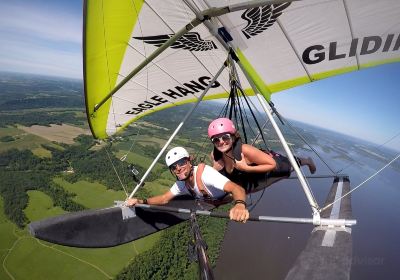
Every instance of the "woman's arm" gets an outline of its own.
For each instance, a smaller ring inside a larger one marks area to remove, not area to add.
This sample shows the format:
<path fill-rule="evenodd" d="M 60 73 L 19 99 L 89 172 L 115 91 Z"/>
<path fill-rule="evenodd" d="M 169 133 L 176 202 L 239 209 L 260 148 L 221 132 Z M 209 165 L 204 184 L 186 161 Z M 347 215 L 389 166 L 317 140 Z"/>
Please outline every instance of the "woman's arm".
<path fill-rule="evenodd" d="M 270 172 L 276 168 L 276 163 L 274 159 L 268 154 L 252 146 L 247 144 L 242 144 L 242 160 L 238 161 L 237 159 L 235 162 L 235 167 L 240 170 L 247 172 L 261 173 L 266 172 Z M 250 164 L 256 164 L 253 166 Z"/>

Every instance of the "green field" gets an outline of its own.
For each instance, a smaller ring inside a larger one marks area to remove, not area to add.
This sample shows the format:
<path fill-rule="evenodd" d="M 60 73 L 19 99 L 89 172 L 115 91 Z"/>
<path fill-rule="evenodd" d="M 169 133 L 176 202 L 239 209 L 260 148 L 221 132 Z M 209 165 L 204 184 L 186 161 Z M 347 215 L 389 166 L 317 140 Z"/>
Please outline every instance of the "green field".
<path fill-rule="evenodd" d="M 15 243 L 19 238 L 17 227 L 6 218 L 4 214 L 3 205 L 3 200 L 0 195 L 0 260 L 3 265 L 0 268 L 0 279 L 12 279 L 8 274 L 7 266 L 4 266 L 4 263 L 9 253 L 9 249 L 12 248 Z"/>
<path fill-rule="evenodd" d="M 27 217 L 30 221 L 34 221 L 42 219 L 49 217 L 60 215 L 66 213 L 64 210 L 59 207 L 53 207 L 53 202 L 51 198 L 47 195 L 39 191 L 34 190 L 28 191 L 29 199 L 29 205 L 25 208 L 24 212 Z"/>
<path fill-rule="evenodd" d="M 107 189 L 105 186 L 98 183 L 93 183 L 85 181 L 79 181 L 73 184 L 70 183 L 60 178 L 55 178 L 54 182 L 61 186 L 68 191 L 77 195 L 72 199 L 76 202 L 90 209 L 109 207 L 113 205 L 115 200 L 124 200 L 126 196 L 123 191 L 116 191 Z M 130 191 L 132 188 L 130 186 Z"/>
<path fill-rule="evenodd" d="M 0 128 L 0 137 L 8 135 L 14 137 L 15 140 L 10 142 L 2 142 L 0 146 L 0 152 L 2 152 L 14 148 L 21 149 L 19 150 L 28 149 L 32 150 L 36 149 L 41 148 L 41 144 L 46 144 L 51 143 L 44 139 L 34 135 L 29 134 L 24 131 L 17 128 L 11 127 L 5 128 Z"/>
<path fill-rule="evenodd" d="M 158 195 L 165 192 L 166 191 L 174 184 L 174 181 L 166 179 L 161 178 L 154 181 L 145 183 L 144 189 L 145 188 L 149 191 L 151 195 Z"/>
<path fill-rule="evenodd" d="M 0 216 L 0 231 L 1 235 L 0 242 L 0 251 L 2 252 L 8 248 L 10 248 L 13 243 L 16 239 L 17 238 L 14 234 L 15 225 L 12 223 L 5 217 L 3 209 L 3 200 L 1 196 L 0 197 L 0 211 L 1 209 Z"/>
<path fill-rule="evenodd" d="M 50 151 L 41 147 L 33 149 L 32 150 L 33 154 L 34 154 L 42 158 L 48 157 L 46 158 L 51 158 L 52 155 Z"/>
<path fill-rule="evenodd" d="M 151 165 L 152 161 L 150 158 L 139 154 L 140 153 L 132 152 L 132 151 L 128 153 L 128 150 L 120 150 L 116 153 L 115 154 L 117 158 L 121 158 L 123 156 L 127 155 L 126 160 L 127 162 L 132 163 L 135 165 L 141 166 L 141 167 L 146 169 Z M 160 169 L 165 168 L 162 164 L 158 163 L 155 166 L 156 169 Z"/>
<path fill-rule="evenodd" d="M 16 140 L 9 142 L 1 142 L 0 148 L 0 152 L 3 152 L 13 148 L 20 149 L 18 150 L 28 149 L 32 151 L 36 155 L 40 157 L 51 157 L 51 153 L 47 150 L 42 147 L 41 144 L 55 145 L 49 141 L 38 136 L 33 135 L 26 132 L 17 128 L 11 127 L 6 128 L 0 128 L 0 137 L 7 136 L 12 136 Z"/>
<path fill-rule="evenodd" d="M 155 235 L 137 242 L 133 242 L 112 248 L 100 249 L 83 249 L 60 246 L 37 240 L 27 236 L 27 237 L 19 239 L 15 246 L 7 258 L 5 264 L 10 274 L 16 279 L 111 279 L 139 253 L 150 247 L 144 243 L 154 242 L 149 239 L 157 239 L 159 235 Z"/>
<path fill-rule="evenodd" d="M 79 181 L 73 184 L 66 181 L 61 178 L 55 178 L 54 182 L 61 186 L 68 191 L 77 195 L 72 199 L 76 202 L 90 209 L 102 208 L 107 207 L 114 205 L 114 201 L 120 201 L 125 199 L 127 197 L 123 191 L 116 191 L 108 189 L 107 190 L 105 186 L 98 183 L 93 183 L 85 181 Z M 164 173 L 159 177 L 161 178 L 151 182 L 146 182 L 144 188 L 149 191 L 152 195 L 156 195 L 164 192 L 170 188 L 174 182 L 173 177 L 168 174 L 170 173 Z M 133 190 L 133 186 L 128 186 L 128 194 Z M 48 205 L 49 202 L 45 201 L 44 204 Z M 169 177 L 169 179 L 163 178 L 165 176 Z"/>

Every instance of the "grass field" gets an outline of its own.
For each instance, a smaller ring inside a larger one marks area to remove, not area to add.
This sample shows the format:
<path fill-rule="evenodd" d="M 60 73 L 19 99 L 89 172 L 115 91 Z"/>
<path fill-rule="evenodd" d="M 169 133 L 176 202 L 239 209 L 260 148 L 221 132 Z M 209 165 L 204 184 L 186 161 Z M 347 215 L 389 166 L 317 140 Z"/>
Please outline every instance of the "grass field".
<path fill-rule="evenodd" d="M 47 195 L 40 191 L 33 190 L 27 192 L 29 197 L 29 202 L 28 206 L 24 210 L 25 214 L 30 221 L 34 221 L 42 219 L 49 217 L 60 215 L 66 213 L 64 210 L 59 207 L 53 207 L 53 202 L 51 198 Z"/>
<path fill-rule="evenodd" d="M 161 178 L 154 181 L 145 183 L 144 189 L 145 188 L 149 191 L 151 195 L 158 195 L 163 193 L 166 191 L 173 185 L 174 181 Z"/>
<path fill-rule="evenodd" d="M 46 158 L 51 158 L 52 155 L 50 151 L 41 147 L 39 148 L 32 149 L 33 154 L 37 155 L 39 157 L 43 158 L 48 157 Z"/>
<path fill-rule="evenodd" d="M 115 200 L 125 200 L 125 195 L 123 191 L 116 191 L 107 189 L 105 186 L 98 183 L 92 183 L 85 181 L 79 181 L 73 184 L 70 183 L 60 178 L 55 178 L 54 182 L 61 186 L 66 190 L 77 195 L 72 199 L 76 202 L 90 209 L 109 207 L 113 205 Z"/>
<path fill-rule="evenodd" d="M 14 148 L 21 150 L 27 149 L 32 151 L 32 153 L 40 157 L 51 157 L 51 152 L 41 146 L 43 144 L 62 150 L 65 149 L 64 148 L 43 138 L 26 132 L 18 128 L 13 127 L 9 127 L 5 128 L 0 128 L 0 137 L 7 136 L 11 136 L 15 138 L 15 140 L 10 142 L 0 142 L 0 153 L 8 150 Z"/>
<path fill-rule="evenodd" d="M 40 136 L 41 137 L 50 141 L 54 141 L 69 144 L 73 144 L 74 140 L 73 139 L 82 134 L 91 135 L 89 130 L 74 126 L 64 124 L 60 125 L 51 124 L 49 127 L 45 126 L 34 125 L 30 127 L 19 126 L 20 128 L 28 133 Z"/>
<path fill-rule="evenodd" d="M 45 156 L 50 156 L 50 152 L 42 148 L 41 144 L 50 144 L 51 142 L 38 136 L 30 134 L 20 129 L 12 127 L 5 128 L 0 128 L 0 137 L 8 135 L 14 137 L 15 140 L 10 142 L 1 142 L 0 147 L 0 152 L 2 152 L 14 148 L 21 150 L 26 149 L 30 150 L 35 154 L 42 157 Z"/>
<path fill-rule="evenodd" d="M 7 267 L 4 264 L 7 257 L 9 253 L 9 249 L 12 248 L 15 243 L 19 237 L 17 234 L 17 227 L 6 218 L 4 214 L 3 204 L 3 200 L 0 195 L 0 261 L 2 265 L 0 267 L 0 279 L 11 279 L 8 273 Z"/>
<path fill-rule="evenodd" d="M 0 127 L 0 137 L 7 136 L 7 135 L 12 136 L 17 136 L 21 134 L 25 133 L 25 132 L 14 127 Z"/>
<path fill-rule="evenodd" d="M 112 276 L 105 273 L 101 269 L 79 257 L 80 256 L 69 255 L 64 253 L 58 249 L 35 240 L 33 238 L 27 237 L 18 241 L 7 259 L 6 264 L 10 273 L 14 279 L 111 279 Z"/>
<path fill-rule="evenodd" d="M 144 156 L 132 151 L 128 153 L 128 150 L 120 150 L 115 154 L 117 158 L 121 158 L 123 156 L 127 154 L 126 161 L 135 165 L 141 166 L 143 168 L 147 169 L 150 165 L 152 163 L 152 159 L 151 159 L 148 157 Z M 162 164 L 158 163 L 157 163 L 155 167 L 157 169 L 161 169 L 165 167 Z"/>

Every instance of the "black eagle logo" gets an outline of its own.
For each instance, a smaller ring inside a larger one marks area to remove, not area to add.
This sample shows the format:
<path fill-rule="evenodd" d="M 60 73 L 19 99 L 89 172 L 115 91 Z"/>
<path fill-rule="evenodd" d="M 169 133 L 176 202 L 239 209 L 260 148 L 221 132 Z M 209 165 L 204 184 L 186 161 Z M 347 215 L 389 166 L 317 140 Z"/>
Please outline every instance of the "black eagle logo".
<path fill-rule="evenodd" d="M 241 18 L 247 21 L 247 26 L 241 30 L 247 39 L 248 39 L 264 31 L 269 27 L 273 25 L 277 19 L 282 13 L 291 3 L 283 3 L 281 4 L 275 4 L 257 7 L 248 9 L 242 14 Z"/>
<path fill-rule="evenodd" d="M 170 47 L 174 49 L 178 49 L 180 48 L 191 51 L 206 51 L 214 49 L 218 49 L 216 45 L 212 40 L 203 40 L 197 32 L 188 32 L 171 45 Z M 135 39 L 142 40 L 146 43 L 160 47 L 175 34 L 166 34 L 164 35 L 149 36 L 141 37 L 132 37 Z"/>

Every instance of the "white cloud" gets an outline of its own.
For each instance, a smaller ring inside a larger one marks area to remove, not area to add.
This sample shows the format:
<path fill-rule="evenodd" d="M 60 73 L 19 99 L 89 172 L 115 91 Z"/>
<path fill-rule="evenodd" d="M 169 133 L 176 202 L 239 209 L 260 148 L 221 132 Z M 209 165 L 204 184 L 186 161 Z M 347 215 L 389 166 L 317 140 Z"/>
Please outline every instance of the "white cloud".
<path fill-rule="evenodd" d="M 0 26 L 2 32 L 10 32 L 27 36 L 40 38 L 53 41 L 60 41 L 80 44 L 81 42 L 82 19 L 81 15 L 76 15 L 65 12 L 61 10 L 45 10 L 41 7 L 37 6 L 29 6 L 29 2 L 23 5 L 12 5 L 13 2 L 4 4 L 2 4 L 0 11 Z"/>
<path fill-rule="evenodd" d="M 0 4 L 0 70 L 29 73 L 76 78 L 82 78 L 82 57 L 81 53 L 82 15 L 78 14 L 68 13 L 61 9 L 56 9 L 53 7 L 50 11 L 46 6 L 40 5 L 34 5 L 27 1 L 21 2 L 14 1 Z"/>
<path fill-rule="evenodd" d="M 82 57 L 80 51 L 67 51 L 57 48 L 53 48 L 46 46 L 36 45 L 29 41 L 19 41 L 9 37 L 6 45 L 0 45 L 0 53 L 4 54 L 0 58 L 0 70 L 8 71 L 32 73 L 47 75 L 68 77 L 75 78 L 82 78 Z"/>

